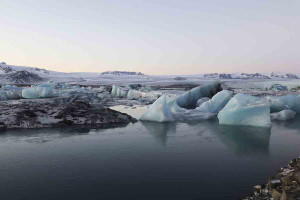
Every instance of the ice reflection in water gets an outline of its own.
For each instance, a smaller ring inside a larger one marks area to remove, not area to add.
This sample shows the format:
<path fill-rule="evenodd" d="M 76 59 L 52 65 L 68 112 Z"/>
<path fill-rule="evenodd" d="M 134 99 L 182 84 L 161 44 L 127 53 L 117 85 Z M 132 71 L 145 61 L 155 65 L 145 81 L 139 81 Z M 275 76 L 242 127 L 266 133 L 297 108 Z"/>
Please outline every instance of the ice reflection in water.
<path fill-rule="evenodd" d="M 2 199 L 111 199 L 174 199 L 213 199 L 232 200 L 248 194 L 253 189 L 253 185 L 264 183 L 271 176 L 276 173 L 281 166 L 285 166 L 289 160 L 299 155 L 300 149 L 300 116 L 293 121 L 282 123 L 274 123 L 271 130 L 255 128 L 220 126 L 217 120 L 195 121 L 172 123 L 139 122 L 122 127 L 103 129 L 49 129 L 9 131 L 0 134 L 0 192 Z"/>

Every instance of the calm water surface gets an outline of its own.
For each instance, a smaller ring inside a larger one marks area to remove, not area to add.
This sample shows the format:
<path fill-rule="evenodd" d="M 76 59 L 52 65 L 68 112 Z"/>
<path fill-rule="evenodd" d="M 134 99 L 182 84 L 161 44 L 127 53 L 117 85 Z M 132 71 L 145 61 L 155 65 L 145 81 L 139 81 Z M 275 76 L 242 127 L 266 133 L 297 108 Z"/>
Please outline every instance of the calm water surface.
<path fill-rule="evenodd" d="M 84 199 L 143 199 L 170 199 L 174 200 L 205 199 L 231 200 L 247 195 L 251 192 L 254 185 L 266 182 L 269 176 L 274 175 L 281 166 L 286 166 L 291 159 L 299 156 L 300 148 L 300 116 L 287 123 L 274 123 L 271 130 L 255 128 L 239 128 L 219 126 L 217 120 L 196 122 L 166 123 L 145 123 L 140 122 L 123 127 L 99 130 L 89 129 L 53 129 L 10 131 L 0 134 L 0 194 L 2 200 L 21 200 Z"/>

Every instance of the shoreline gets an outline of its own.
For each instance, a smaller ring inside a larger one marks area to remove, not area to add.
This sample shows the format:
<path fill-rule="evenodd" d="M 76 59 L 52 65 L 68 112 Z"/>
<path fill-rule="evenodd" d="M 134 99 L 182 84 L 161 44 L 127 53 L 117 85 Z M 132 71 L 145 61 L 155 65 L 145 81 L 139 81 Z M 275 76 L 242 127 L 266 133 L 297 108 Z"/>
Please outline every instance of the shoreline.
<path fill-rule="evenodd" d="M 300 157 L 295 159 L 291 160 L 287 167 L 282 167 L 277 175 L 271 177 L 266 184 L 263 184 L 254 186 L 254 190 L 252 195 L 248 197 L 242 198 L 240 199 L 245 200 L 296 200 L 300 199 Z"/>

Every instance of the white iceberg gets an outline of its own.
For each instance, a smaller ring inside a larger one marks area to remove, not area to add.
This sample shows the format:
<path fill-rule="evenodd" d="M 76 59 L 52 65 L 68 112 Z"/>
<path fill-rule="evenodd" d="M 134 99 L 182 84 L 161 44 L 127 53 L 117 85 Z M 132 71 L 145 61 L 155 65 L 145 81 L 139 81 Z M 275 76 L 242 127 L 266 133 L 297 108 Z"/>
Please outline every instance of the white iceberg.
<path fill-rule="evenodd" d="M 252 96 L 244 94 L 238 94 L 233 97 L 223 109 L 218 113 L 219 124 L 226 125 L 242 126 L 263 127 L 271 127 L 270 106 L 269 102 L 257 97 Z"/>
<path fill-rule="evenodd" d="M 140 118 L 140 120 L 148 121 L 165 122 L 170 121 L 174 121 L 173 114 L 170 109 L 168 104 L 167 103 L 167 98 L 169 98 L 165 95 L 163 95 L 152 104 L 147 112 L 143 114 Z"/>
<path fill-rule="evenodd" d="M 22 97 L 25 98 L 29 99 L 42 98 L 52 97 L 55 93 L 54 94 L 54 89 L 55 85 L 53 84 L 42 84 L 40 85 L 35 86 L 28 88 L 26 88 L 22 90 Z"/>
<path fill-rule="evenodd" d="M 294 111 L 285 109 L 285 110 L 275 113 L 271 113 L 271 118 L 272 120 L 281 121 L 287 121 L 293 119 L 296 115 L 296 113 Z"/>
<path fill-rule="evenodd" d="M 197 108 L 196 109 L 202 112 L 211 113 L 217 113 L 221 111 L 226 105 L 229 101 L 231 97 L 233 92 L 232 91 L 224 90 L 215 95 L 212 99 L 203 103 Z"/>
<path fill-rule="evenodd" d="M 216 113 L 205 113 L 195 109 L 193 110 L 188 110 L 178 105 L 178 101 L 187 107 L 195 107 L 198 100 L 196 97 L 200 97 L 199 98 L 207 96 L 212 96 L 222 89 L 219 84 L 214 83 L 210 85 L 201 86 L 172 99 L 165 95 L 162 96 L 154 102 L 146 112 L 139 120 L 152 121 L 161 122 L 174 121 L 197 120 L 210 119 L 215 117 Z"/>
<path fill-rule="evenodd" d="M 22 97 L 21 92 L 20 90 L 1 90 L 0 93 L 0 101 L 4 101 L 8 100 L 19 99 Z"/>
<path fill-rule="evenodd" d="M 127 96 L 127 92 L 121 89 L 119 86 L 113 85 L 112 87 L 112 91 L 111 92 L 112 96 L 119 97 L 126 97 Z"/>
<path fill-rule="evenodd" d="M 136 100 L 140 99 L 144 96 L 146 95 L 144 94 L 140 91 L 131 89 L 128 91 L 127 98 L 131 100 Z"/>

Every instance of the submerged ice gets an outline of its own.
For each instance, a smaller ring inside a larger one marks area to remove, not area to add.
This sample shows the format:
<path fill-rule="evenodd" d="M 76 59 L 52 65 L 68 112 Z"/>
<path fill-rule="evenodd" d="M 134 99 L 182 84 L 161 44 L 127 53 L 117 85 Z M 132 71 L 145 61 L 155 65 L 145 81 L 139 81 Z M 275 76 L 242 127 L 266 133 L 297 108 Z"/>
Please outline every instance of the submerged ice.
<path fill-rule="evenodd" d="M 279 112 L 273 113 L 271 113 L 271 118 L 272 120 L 281 121 L 287 121 L 293 119 L 296 115 L 296 113 L 294 111 L 285 109 L 285 110 Z"/>

